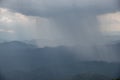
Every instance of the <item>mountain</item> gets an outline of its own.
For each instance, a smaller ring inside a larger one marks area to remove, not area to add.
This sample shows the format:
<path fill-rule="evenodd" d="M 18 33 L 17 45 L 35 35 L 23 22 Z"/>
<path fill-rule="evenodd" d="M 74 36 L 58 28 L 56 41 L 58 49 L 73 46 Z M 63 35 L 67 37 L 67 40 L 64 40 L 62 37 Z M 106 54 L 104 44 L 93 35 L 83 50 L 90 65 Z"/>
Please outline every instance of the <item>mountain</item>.
<path fill-rule="evenodd" d="M 36 45 L 41 48 L 46 47 L 46 46 L 53 47 L 60 46 L 62 44 L 61 41 L 48 40 L 44 39 L 35 39 L 31 40 L 25 40 L 22 42 L 29 44 Z"/>
<path fill-rule="evenodd" d="M 97 74 L 81 74 L 77 75 L 71 78 L 70 80 L 113 80 L 111 79 L 113 78 L 109 77 L 103 75 Z"/>
<path fill-rule="evenodd" d="M 97 74 L 106 76 L 115 77 L 119 76 L 118 72 L 119 74 L 120 63 L 111 63 L 99 61 L 91 61 L 83 60 L 76 58 L 76 52 L 68 48 L 63 46 L 55 47 L 49 47 L 39 48 L 33 45 L 24 43 L 23 42 L 14 41 L 10 42 L 2 43 L 0 45 L 0 68 L 8 80 L 62 80 L 67 78 L 71 78 L 73 76 L 80 74 L 80 75 L 84 73 L 87 74 L 96 74 L 96 76 L 92 76 L 98 79 L 99 77 Z M 84 56 L 79 56 L 79 58 L 82 58 Z M 87 75 L 84 75 L 89 77 L 87 78 L 91 78 Z M 84 79 L 84 76 L 83 77 Z"/>
<path fill-rule="evenodd" d="M 24 42 L 15 41 L 11 41 L 13 42 L 8 42 L 0 43 L 0 49 L 22 49 L 31 48 L 35 48 L 36 46 L 30 44 L 22 43 Z"/>

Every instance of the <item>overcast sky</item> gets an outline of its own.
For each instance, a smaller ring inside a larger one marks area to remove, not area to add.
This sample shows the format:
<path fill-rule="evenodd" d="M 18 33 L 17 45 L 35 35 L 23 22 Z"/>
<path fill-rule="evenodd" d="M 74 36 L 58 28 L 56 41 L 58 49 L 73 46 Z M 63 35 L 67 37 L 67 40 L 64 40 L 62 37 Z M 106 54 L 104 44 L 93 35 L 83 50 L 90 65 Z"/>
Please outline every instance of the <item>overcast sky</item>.
<path fill-rule="evenodd" d="M 80 44 L 89 44 L 87 45 L 93 44 L 100 43 L 104 41 L 104 39 L 101 39 L 106 35 L 110 35 L 114 33 L 118 34 L 120 30 L 119 26 L 120 24 L 120 19 L 119 21 L 120 15 L 119 8 L 119 4 L 117 0 L 1 0 L 0 3 L 0 39 L 3 40 L 25 40 L 40 39 L 48 41 L 53 41 L 51 45 L 62 45 L 73 44 L 73 45 Z"/>

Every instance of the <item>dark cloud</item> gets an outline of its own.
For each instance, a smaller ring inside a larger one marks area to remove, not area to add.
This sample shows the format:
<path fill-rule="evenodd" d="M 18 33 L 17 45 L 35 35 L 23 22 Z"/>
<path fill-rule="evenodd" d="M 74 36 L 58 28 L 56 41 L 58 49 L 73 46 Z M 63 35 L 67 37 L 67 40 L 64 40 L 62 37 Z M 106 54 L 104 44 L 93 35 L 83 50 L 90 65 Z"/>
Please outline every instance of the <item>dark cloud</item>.
<path fill-rule="evenodd" d="M 81 1 L 77 0 L 50 0 L 52 1 L 46 0 L 38 0 L 40 1 L 36 0 L 4 0 L 2 4 L 1 3 L 1 7 L 6 7 L 18 12 L 28 15 L 39 16 L 50 16 L 61 15 L 67 12 L 71 12 L 75 10 L 79 11 L 80 12 L 84 11 L 85 9 L 87 12 L 91 12 L 97 14 L 98 14 L 114 11 L 116 8 L 116 1 L 114 0 L 100 0 L 102 1 L 96 0 L 97 1 L 93 0 L 89 1 L 90 0 L 79 0 Z"/>
<path fill-rule="evenodd" d="M 118 10 L 120 10 L 120 0 L 117 0 L 116 2 Z"/>
<path fill-rule="evenodd" d="M 102 35 L 101 34 L 99 28 L 99 24 L 96 17 L 99 15 L 116 11 L 118 8 L 117 4 L 115 0 L 79 0 L 38 0 L 4 0 L 4 1 L 1 5 L 1 7 L 5 7 L 11 9 L 16 12 L 19 12 L 26 15 L 37 16 L 43 17 L 50 18 L 56 26 L 53 26 L 58 29 L 59 32 L 63 35 L 64 39 L 66 39 L 71 42 L 76 43 L 76 42 L 81 43 L 93 43 L 97 41 L 101 41 L 100 39 Z"/>

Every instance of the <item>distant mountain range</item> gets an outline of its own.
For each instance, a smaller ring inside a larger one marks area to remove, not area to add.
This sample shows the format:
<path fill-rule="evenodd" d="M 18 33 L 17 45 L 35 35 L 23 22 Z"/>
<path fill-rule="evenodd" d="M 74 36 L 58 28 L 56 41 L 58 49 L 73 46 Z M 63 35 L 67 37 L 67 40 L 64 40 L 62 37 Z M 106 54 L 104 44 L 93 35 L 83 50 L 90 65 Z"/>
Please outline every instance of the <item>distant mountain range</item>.
<path fill-rule="evenodd" d="M 17 41 L 14 41 L 10 42 L 4 42 L 0 44 L 0 49 L 4 49 L 2 48 L 9 49 L 13 49 L 11 48 L 16 49 L 22 49 L 31 48 L 35 48 L 36 46 L 31 44 L 27 44 L 27 43 Z"/>
<path fill-rule="evenodd" d="M 106 79 L 107 80 L 112 77 L 118 77 L 119 76 L 120 63 L 110 63 L 102 61 L 93 61 L 83 60 L 83 56 L 81 55 L 80 56 L 76 58 L 76 54 L 78 54 L 73 50 L 75 49 L 64 47 L 65 46 L 54 47 L 50 48 L 52 47 L 38 48 L 37 46 L 30 44 L 17 41 L 13 41 L 11 42 L 1 43 L 0 46 L 0 68 L 3 73 L 8 80 L 57 80 L 72 79 L 77 80 L 79 79 L 76 79 L 76 75 L 80 75 L 79 78 L 84 78 L 79 80 L 83 80 L 89 80 L 88 78 L 92 78 L 88 75 L 94 76 L 90 74 L 96 74 L 95 79 L 91 79 L 90 80 L 94 80 L 99 78 L 99 76 L 104 75 L 101 79 L 105 80 Z M 119 44 L 114 44 L 114 48 L 118 49 L 120 48 Z M 84 77 L 87 76 L 87 78 L 87 79 Z M 84 73 L 84 76 L 80 76 L 83 75 Z M 82 52 L 80 53 L 82 54 Z M 103 79 L 104 77 L 105 79 Z"/>
<path fill-rule="evenodd" d="M 73 77 L 70 79 L 68 80 L 113 80 L 111 79 L 113 78 L 102 75 L 98 74 L 80 74 L 78 75 L 77 75 Z"/>

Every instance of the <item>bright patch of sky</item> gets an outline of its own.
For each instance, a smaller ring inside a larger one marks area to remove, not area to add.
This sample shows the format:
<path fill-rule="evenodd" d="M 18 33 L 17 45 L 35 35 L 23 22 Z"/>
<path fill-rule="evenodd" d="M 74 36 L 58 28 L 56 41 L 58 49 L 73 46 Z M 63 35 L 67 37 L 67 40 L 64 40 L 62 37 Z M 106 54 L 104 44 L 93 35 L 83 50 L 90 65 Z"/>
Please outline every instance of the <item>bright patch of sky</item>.
<path fill-rule="evenodd" d="M 98 16 L 98 18 L 100 22 L 100 27 L 101 31 L 105 34 L 112 35 L 120 35 L 120 12 L 115 12 L 111 13 L 105 14 Z"/>

